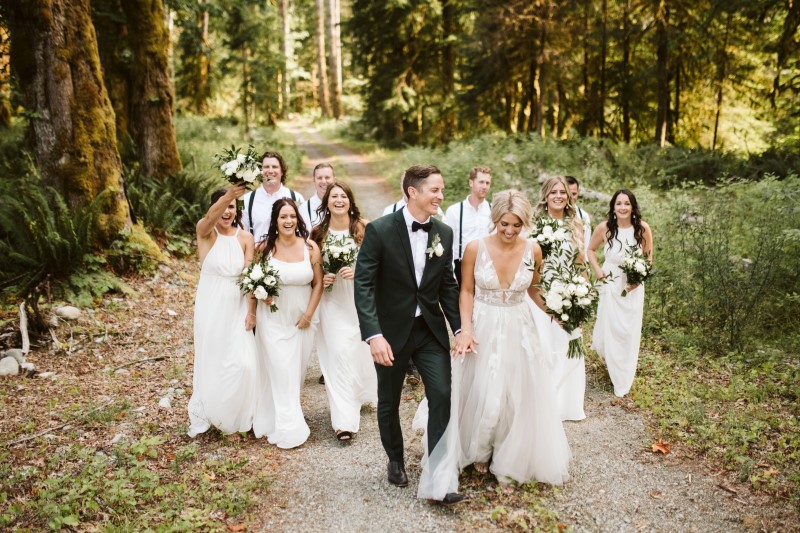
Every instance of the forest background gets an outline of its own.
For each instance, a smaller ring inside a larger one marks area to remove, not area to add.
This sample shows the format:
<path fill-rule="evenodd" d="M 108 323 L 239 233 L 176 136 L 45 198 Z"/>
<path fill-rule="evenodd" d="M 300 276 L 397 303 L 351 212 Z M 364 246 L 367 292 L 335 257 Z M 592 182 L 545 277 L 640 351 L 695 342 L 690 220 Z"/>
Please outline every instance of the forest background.
<path fill-rule="evenodd" d="M 210 191 L 223 185 L 211 156 L 231 144 L 283 151 L 296 176 L 303 157 L 276 125 L 299 116 L 313 117 L 323 131 L 372 154 L 383 175 L 393 182 L 410 163 L 431 162 L 443 169 L 449 204 L 465 196 L 468 169 L 481 163 L 494 169 L 493 191 L 515 186 L 534 198 L 542 176 L 565 173 L 579 177 L 586 193 L 582 204 L 598 222 L 606 215 L 608 194 L 619 188 L 633 189 L 654 231 L 658 274 L 648 286 L 643 355 L 634 395 L 636 404 L 651 413 L 657 430 L 738 475 L 740 481 L 796 506 L 800 495 L 800 437 L 798 400 L 800 328 L 800 4 L 795 0 L 578 0 L 274 0 L 1 0 L 0 5 L 0 287 L 3 291 L 2 340 L 4 348 L 20 347 L 18 307 L 26 309 L 35 350 L 58 350 L 48 342 L 52 308 L 64 303 L 90 308 L 112 295 L 129 293 L 131 280 L 149 277 L 171 258 L 192 258 L 194 223 L 204 214 Z M 36 508 L 33 488 L 55 470 L 42 469 L 19 486 L 0 485 L 0 504 L 22 497 L 19 509 L 7 503 L 0 524 L 79 516 L 82 520 L 91 510 Z M 14 427 L 6 442 L 27 434 L 25 427 Z"/>

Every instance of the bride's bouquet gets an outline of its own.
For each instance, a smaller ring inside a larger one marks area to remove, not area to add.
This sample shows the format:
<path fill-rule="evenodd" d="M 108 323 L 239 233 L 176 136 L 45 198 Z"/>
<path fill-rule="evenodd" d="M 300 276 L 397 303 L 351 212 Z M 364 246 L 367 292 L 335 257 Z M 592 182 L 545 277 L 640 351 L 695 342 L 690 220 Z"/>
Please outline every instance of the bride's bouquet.
<path fill-rule="evenodd" d="M 352 237 L 344 235 L 337 236 L 329 233 L 324 243 L 322 251 L 323 266 L 323 270 L 327 273 L 337 274 L 343 267 L 352 266 L 356 260 L 359 248 Z M 324 288 L 326 292 L 332 291 L 333 285 Z"/>
<path fill-rule="evenodd" d="M 244 269 L 237 283 L 244 293 L 252 293 L 257 300 L 265 300 L 271 297 L 278 297 L 280 290 L 280 276 L 278 270 L 269 264 L 268 260 L 262 260 L 253 262 Z M 270 308 L 271 313 L 277 311 L 278 307 L 273 303 Z"/>
<path fill-rule="evenodd" d="M 214 159 L 219 165 L 220 170 L 224 173 L 225 177 L 231 184 L 235 184 L 240 181 L 244 181 L 249 189 L 252 189 L 261 176 L 261 165 L 259 160 L 259 156 L 252 145 L 249 145 L 247 149 L 244 153 L 240 153 L 242 149 L 232 145 L 230 149 L 225 149 L 220 153 L 214 155 Z"/>
<path fill-rule="evenodd" d="M 620 268 L 626 275 L 627 279 L 627 284 L 639 284 L 650 278 L 654 274 L 652 264 L 649 260 L 644 257 L 640 246 L 634 244 L 628 247 Z M 627 289 L 624 289 L 621 295 L 623 297 L 627 296 Z"/>
<path fill-rule="evenodd" d="M 547 258 L 553 250 L 558 250 L 563 242 L 570 240 L 570 230 L 564 220 L 556 219 L 547 215 L 535 218 L 533 227 L 530 233 L 530 237 L 536 241 L 541 246 L 543 257 Z"/>
<path fill-rule="evenodd" d="M 580 270 L 574 265 L 574 261 L 570 261 L 565 264 L 561 262 L 556 257 L 545 260 L 544 274 L 539 286 L 549 314 L 558 320 L 569 337 L 569 344 L 567 354 L 568 358 L 583 357 L 586 353 L 582 338 L 581 324 L 593 315 L 597 307 L 599 293 L 597 287 L 582 276 Z"/>

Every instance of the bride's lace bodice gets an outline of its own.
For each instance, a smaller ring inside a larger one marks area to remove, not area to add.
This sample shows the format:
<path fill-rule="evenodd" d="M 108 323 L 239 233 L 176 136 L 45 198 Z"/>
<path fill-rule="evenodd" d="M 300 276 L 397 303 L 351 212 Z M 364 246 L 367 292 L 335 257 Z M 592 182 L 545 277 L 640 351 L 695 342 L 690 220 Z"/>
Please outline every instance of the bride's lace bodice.
<path fill-rule="evenodd" d="M 532 281 L 533 273 L 524 265 L 532 260 L 533 245 L 531 241 L 527 241 L 525 250 L 512 282 L 508 288 L 502 288 L 492 260 L 487 250 L 483 239 L 480 239 L 474 272 L 475 282 L 475 300 L 489 305 L 500 306 L 507 306 L 518 305 L 525 302 L 525 294 Z"/>

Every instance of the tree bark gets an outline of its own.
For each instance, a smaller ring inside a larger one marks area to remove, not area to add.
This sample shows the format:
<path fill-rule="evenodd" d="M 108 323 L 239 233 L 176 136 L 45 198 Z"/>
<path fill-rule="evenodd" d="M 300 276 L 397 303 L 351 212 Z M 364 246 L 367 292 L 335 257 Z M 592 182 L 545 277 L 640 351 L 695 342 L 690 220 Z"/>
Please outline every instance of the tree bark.
<path fill-rule="evenodd" d="M 203 9 L 198 16 L 198 24 L 200 28 L 201 50 L 197 58 L 198 62 L 197 71 L 197 84 L 193 107 L 198 114 L 205 115 L 207 111 L 207 103 L 210 96 L 210 85 L 209 81 L 210 71 L 210 49 L 208 37 L 209 19 L 209 13 L 207 9 Z M 208 0 L 199 0 L 199 4 L 205 5 Z"/>
<path fill-rule="evenodd" d="M 0 128 L 9 128 L 11 124 L 10 83 L 11 79 L 10 74 L 10 44 L 8 31 L 5 26 L 0 25 Z"/>
<path fill-rule="evenodd" d="M 728 58 L 727 47 L 731 20 L 731 16 L 729 11 L 726 21 L 725 31 L 722 49 L 720 51 L 717 59 L 718 69 L 718 83 L 715 116 L 714 129 L 711 150 L 713 151 L 716 149 L 718 137 L 718 130 L 720 121 L 724 90 L 724 81 L 727 74 L 727 62 Z"/>
<path fill-rule="evenodd" d="M 140 172 L 146 176 L 167 176 L 176 174 L 182 169 L 173 120 L 173 90 L 170 82 L 169 63 L 167 55 L 168 37 L 163 0 L 126 0 L 122 3 L 129 31 L 135 38 L 130 40 L 133 55 L 131 85 L 131 129 L 139 151 Z"/>
<path fill-rule="evenodd" d="M 343 115 L 342 100 L 342 88 L 343 82 L 342 78 L 341 35 L 341 13 L 340 0 L 328 0 L 329 12 L 328 38 L 330 47 L 330 51 L 329 55 L 330 59 L 329 67 L 331 82 L 331 97 L 332 111 L 334 118 L 339 119 Z"/>
<path fill-rule="evenodd" d="M 292 55 L 291 38 L 290 34 L 291 26 L 291 16 L 289 12 L 289 0 L 279 0 L 278 5 L 282 28 L 283 50 L 282 70 L 281 79 L 281 105 L 280 115 L 283 119 L 287 116 L 289 111 L 291 94 L 291 77 L 288 71 L 289 62 Z"/>
<path fill-rule="evenodd" d="M 666 138 L 670 96 L 669 89 L 668 54 L 668 34 L 669 12 L 667 0 L 658 0 L 656 12 L 656 49 L 657 63 L 656 67 L 657 87 L 657 112 L 655 134 L 655 142 L 660 147 L 666 146 Z"/>
<path fill-rule="evenodd" d="M 58 189 L 72 208 L 89 205 L 100 193 L 106 193 L 96 220 L 97 236 L 102 244 L 109 244 L 130 221 L 128 206 L 123 190 L 121 161 L 117 148 L 114 115 L 102 77 L 96 38 L 88 0 L 32 0 L 25 2 L 2 0 L 11 36 L 11 62 L 21 87 L 26 108 L 37 114 L 31 121 L 35 154 L 43 181 Z"/>
<path fill-rule="evenodd" d="M 602 18 L 601 41 L 601 54 L 600 77 L 600 90 L 597 114 L 597 120 L 599 127 L 599 137 L 602 139 L 605 135 L 605 116 L 606 84 L 606 69 L 607 47 L 607 0 L 602 0 Z"/>
<path fill-rule="evenodd" d="M 318 90 L 320 108 L 322 117 L 326 118 L 331 116 L 326 56 L 325 45 L 325 0 L 316 0 L 317 14 L 316 36 L 317 38 L 318 74 L 319 92 Z"/>
<path fill-rule="evenodd" d="M 630 69 L 631 71 L 631 31 L 630 16 L 631 4 L 630 0 L 626 0 L 624 9 L 623 20 L 623 52 L 621 69 L 622 69 L 621 104 L 622 112 L 622 128 L 623 138 L 626 143 L 630 143 L 631 139 L 631 123 L 630 100 L 632 95 Z"/>
<path fill-rule="evenodd" d="M 458 15 L 455 0 L 442 0 L 442 23 L 444 42 L 442 49 L 442 76 L 444 124 L 441 139 L 445 143 L 451 140 L 456 128 L 455 76 L 456 64 L 456 34 L 458 30 Z"/>
<path fill-rule="evenodd" d="M 773 80 L 773 86 L 770 96 L 770 101 L 773 109 L 777 107 L 776 101 L 782 89 L 780 79 L 780 75 L 786 64 L 787 60 L 795 45 L 795 37 L 800 26 L 800 0 L 787 0 L 787 13 L 784 23 L 781 35 L 776 46 L 777 58 L 777 62 L 775 70 L 776 74 Z"/>

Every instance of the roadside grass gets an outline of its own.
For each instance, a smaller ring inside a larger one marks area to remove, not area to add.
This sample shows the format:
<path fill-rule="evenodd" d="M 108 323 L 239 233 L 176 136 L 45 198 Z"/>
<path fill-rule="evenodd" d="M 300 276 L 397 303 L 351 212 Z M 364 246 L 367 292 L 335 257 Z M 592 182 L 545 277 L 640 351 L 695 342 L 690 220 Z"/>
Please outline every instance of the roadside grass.
<path fill-rule="evenodd" d="M 638 371 L 631 394 L 636 404 L 652 414 L 653 430 L 665 440 L 703 454 L 712 462 L 735 474 L 739 482 L 797 505 L 800 500 L 800 404 L 798 400 L 800 377 L 800 361 L 775 348 L 765 348 L 743 358 L 741 354 L 711 357 L 685 346 L 677 349 L 661 339 L 656 338 L 646 343 L 640 355 Z"/>

